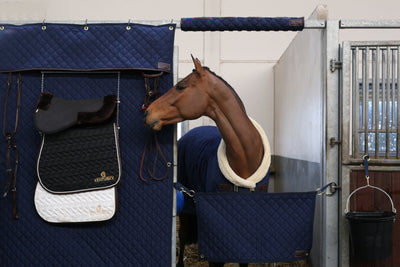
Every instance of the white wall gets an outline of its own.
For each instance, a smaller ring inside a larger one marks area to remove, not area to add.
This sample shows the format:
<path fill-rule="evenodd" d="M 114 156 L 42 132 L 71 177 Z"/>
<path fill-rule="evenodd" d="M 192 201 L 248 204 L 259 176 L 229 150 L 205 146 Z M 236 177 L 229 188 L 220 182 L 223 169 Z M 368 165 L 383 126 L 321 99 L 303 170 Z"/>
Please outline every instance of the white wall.
<path fill-rule="evenodd" d="M 248 0 L 244 1 L 238 0 L 148 0 L 144 1 L 134 0 L 35 0 L 0 0 L 0 21 L 33 21 L 42 22 L 44 18 L 48 21 L 61 20 L 87 21 L 96 20 L 118 20 L 127 21 L 131 19 L 178 19 L 182 17 L 209 16 L 254 16 L 277 17 L 281 16 L 308 17 L 319 3 L 328 5 L 330 19 L 380 19 L 399 18 L 400 1 L 396 0 L 328 0 L 324 1 L 312 0 L 303 1 L 293 0 Z M 250 116 L 258 120 L 265 129 L 271 142 L 272 151 L 274 154 L 274 82 L 273 67 L 297 33 L 291 32 L 212 32 L 200 33 L 182 32 L 178 30 L 176 36 L 176 44 L 180 46 L 179 69 L 179 77 L 185 77 L 193 67 L 190 58 L 191 53 L 200 59 L 233 86 L 244 101 Z M 385 30 L 383 31 L 343 31 L 342 39 L 400 39 L 397 32 Z"/>

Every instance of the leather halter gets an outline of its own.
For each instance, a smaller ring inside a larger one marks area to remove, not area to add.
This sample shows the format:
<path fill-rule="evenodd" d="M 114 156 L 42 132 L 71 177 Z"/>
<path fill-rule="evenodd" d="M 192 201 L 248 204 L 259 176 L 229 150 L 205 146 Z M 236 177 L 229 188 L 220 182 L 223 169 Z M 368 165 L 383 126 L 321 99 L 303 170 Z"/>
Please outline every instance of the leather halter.
<path fill-rule="evenodd" d="M 13 133 L 6 130 L 7 122 L 7 108 L 9 96 L 11 90 L 12 78 L 12 73 L 10 73 L 8 79 L 8 85 L 5 102 L 5 106 L 3 128 L 3 136 L 5 137 L 7 145 L 6 167 L 7 181 L 3 192 L 3 196 L 6 197 L 10 188 L 13 193 L 13 218 L 18 220 L 18 215 L 16 201 L 16 182 L 18 166 L 18 152 L 14 137 L 16 136 L 18 126 L 19 118 L 19 114 L 21 98 L 21 73 L 18 74 L 18 83 L 17 106 L 15 118 L 14 129 Z M 14 170 L 12 169 L 11 164 L 11 150 L 13 150 L 15 159 Z"/>

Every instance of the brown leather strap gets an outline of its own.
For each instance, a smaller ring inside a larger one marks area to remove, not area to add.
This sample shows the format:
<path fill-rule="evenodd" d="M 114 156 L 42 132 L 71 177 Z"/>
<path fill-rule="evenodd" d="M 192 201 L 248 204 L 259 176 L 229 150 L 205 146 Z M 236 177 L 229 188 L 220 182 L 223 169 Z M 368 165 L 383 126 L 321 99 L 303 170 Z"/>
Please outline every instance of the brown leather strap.
<path fill-rule="evenodd" d="M 145 144 L 141 160 L 139 173 L 141 180 L 145 182 L 149 182 L 151 180 L 155 180 L 160 181 L 164 179 L 168 176 L 169 170 L 171 166 L 171 163 L 167 161 L 162 151 L 158 141 L 157 135 L 156 131 L 155 133 L 154 131 Z M 162 159 L 166 166 L 166 169 L 165 174 L 161 177 L 156 177 L 155 175 L 158 159 L 158 155 L 160 155 Z M 149 154 L 147 157 L 147 172 L 149 176 L 149 178 L 148 179 L 144 178 L 143 171 L 144 163 L 146 158 L 146 154 L 147 148 L 149 145 Z M 151 161 L 153 150 L 155 150 L 155 154 L 153 162 L 151 167 Z M 155 146 L 155 148 L 152 147 Z"/>
<path fill-rule="evenodd" d="M 18 127 L 20 106 L 21 98 L 22 78 L 20 73 L 18 74 L 17 105 L 14 127 L 14 132 L 7 132 L 7 109 L 9 97 L 11 89 L 12 79 L 12 73 L 10 73 L 8 79 L 8 83 L 5 102 L 5 106 L 3 126 L 3 134 L 6 140 L 7 144 L 6 166 L 7 180 L 3 193 L 3 196 L 6 197 L 10 188 L 13 193 L 12 200 L 13 198 L 13 218 L 18 219 L 17 205 L 16 186 L 16 182 L 18 166 L 18 151 L 15 140 L 15 136 L 17 132 Z M 13 170 L 11 166 L 11 151 L 14 151 L 14 155 L 15 161 Z"/>
<path fill-rule="evenodd" d="M 145 86 L 146 92 L 144 102 L 141 109 L 145 110 L 151 103 L 151 102 L 159 96 L 160 92 L 158 89 L 159 83 L 159 78 L 163 75 L 163 71 L 159 73 L 151 74 L 141 73 L 144 78 L 145 82 Z M 153 79 L 153 88 L 152 88 L 150 80 Z"/>

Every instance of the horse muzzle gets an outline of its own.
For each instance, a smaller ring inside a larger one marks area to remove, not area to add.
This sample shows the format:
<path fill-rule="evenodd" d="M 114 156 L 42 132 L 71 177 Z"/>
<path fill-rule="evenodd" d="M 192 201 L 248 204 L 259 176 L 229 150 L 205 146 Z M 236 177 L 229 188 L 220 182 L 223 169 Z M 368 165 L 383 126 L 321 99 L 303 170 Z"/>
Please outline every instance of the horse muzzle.
<path fill-rule="evenodd" d="M 160 131 L 162 127 L 162 126 L 159 120 L 151 117 L 150 115 L 149 117 L 149 113 L 146 109 L 143 114 L 143 121 L 145 125 L 151 129 L 156 131 Z"/>

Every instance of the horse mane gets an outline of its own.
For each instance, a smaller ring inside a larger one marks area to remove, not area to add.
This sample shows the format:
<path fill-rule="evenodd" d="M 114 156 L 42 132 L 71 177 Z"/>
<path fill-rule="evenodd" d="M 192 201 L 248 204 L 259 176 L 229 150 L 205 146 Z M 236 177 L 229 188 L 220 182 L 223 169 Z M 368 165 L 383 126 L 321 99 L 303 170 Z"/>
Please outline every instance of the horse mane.
<path fill-rule="evenodd" d="M 211 71 L 209 67 L 203 66 L 203 68 L 222 81 L 233 93 L 235 97 L 236 97 L 244 112 L 246 113 L 246 110 L 244 105 L 242 101 L 239 96 L 234 89 L 228 82 L 218 75 L 215 72 Z"/>

